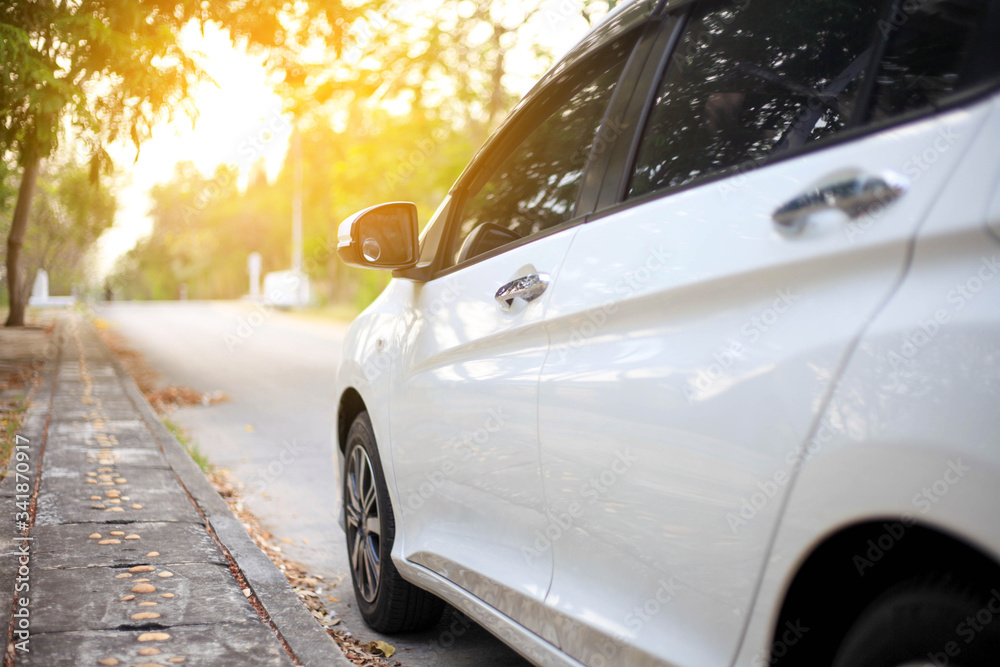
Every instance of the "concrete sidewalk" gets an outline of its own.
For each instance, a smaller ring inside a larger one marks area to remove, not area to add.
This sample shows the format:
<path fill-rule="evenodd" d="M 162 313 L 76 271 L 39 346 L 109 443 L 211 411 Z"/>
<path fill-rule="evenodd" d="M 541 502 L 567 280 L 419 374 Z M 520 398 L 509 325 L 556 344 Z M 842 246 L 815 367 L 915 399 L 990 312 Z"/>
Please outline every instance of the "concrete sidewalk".
<path fill-rule="evenodd" d="M 10 636 L 4 664 L 55 667 L 65 665 L 351 665 L 331 638 L 312 617 L 282 575 L 252 541 L 187 453 L 165 428 L 90 325 L 78 316 L 66 313 L 56 326 L 57 351 L 49 358 L 0 489 L 0 616 L 8 621 Z"/>

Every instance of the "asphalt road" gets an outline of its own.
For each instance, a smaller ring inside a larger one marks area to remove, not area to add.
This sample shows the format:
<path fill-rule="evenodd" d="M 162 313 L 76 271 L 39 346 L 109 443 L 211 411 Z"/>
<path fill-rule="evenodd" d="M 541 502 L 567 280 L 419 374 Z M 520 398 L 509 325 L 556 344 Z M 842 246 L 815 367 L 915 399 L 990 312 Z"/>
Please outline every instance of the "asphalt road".
<path fill-rule="evenodd" d="M 119 302 L 98 307 L 98 316 L 108 321 L 169 385 L 185 386 L 204 392 L 222 390 L 231 400 L 216 405 L 179 408 L 171 418 L 188 432 L 213 464 L 229 469 L 237 481 L 244 483 L 245 504 L 280 543 L 284 553 L 324 577 L 332 586 L 323 592 L 341 601 L 331 604 L 346 628 L 364 642 L 380 638 L 398 648 L 394 658 L 408 667 L 435 666 L 521 667 L 529 664 L 487 632 L 449 609 L 436 627 L 427 632 L 385 638 L 367 628 L 356 611 L 342 529 L 336 524 L 337 494 L 334 483 L 333 428 L 335 417 L 335 376 L 346 325 L 273 311 L 261 311 L 243 302 Z"/>

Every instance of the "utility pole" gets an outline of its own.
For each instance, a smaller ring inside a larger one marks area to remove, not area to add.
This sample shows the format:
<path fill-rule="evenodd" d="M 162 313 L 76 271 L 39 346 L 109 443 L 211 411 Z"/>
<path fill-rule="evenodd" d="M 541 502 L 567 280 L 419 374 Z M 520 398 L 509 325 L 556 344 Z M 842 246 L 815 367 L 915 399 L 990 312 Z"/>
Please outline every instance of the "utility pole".
<path fill-rule="evenodd" d="M 292 271 L 297 274 L 301 273 L 303 264 L 302 217 L 303 182 L 303 167 L 301 141 L 301 136 L 296 122 L 293 129 L 292 142 L 293 176 L 294 180 L 292 210 Z"/>
<path fill-rule="evenodd" d="M 262 266 L 262 257 L 260 253 L 256 252 L 250 252 L 247 263 L 249 276 L 249 295 L 250 299 L 256 301 L 260 299 L 260 278 Z"/>

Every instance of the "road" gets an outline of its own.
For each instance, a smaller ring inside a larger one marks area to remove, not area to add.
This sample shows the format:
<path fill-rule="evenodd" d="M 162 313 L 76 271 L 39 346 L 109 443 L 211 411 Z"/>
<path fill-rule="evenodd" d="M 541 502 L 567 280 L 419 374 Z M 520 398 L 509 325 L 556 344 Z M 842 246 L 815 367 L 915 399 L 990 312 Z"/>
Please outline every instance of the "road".
<path fill-rule="evenodd" d="M 426 632 L 384 638 L 366 627 L 355 609 L 343 532 L 336 523 L 337 491 L 334 484 L 333 429 L 335 418 L 335 376 L 346 325 L 268 310 L 261 311 L 243 302 L 123 302 L 100 306 L 97 312 L 160 374 L 165 385 L 186 386 L 202 392 L 224 391 L 231 400 L 213 405 L 180 408 L 170 417 L 187 431 L 213 464 L 230 470 L 237 481 L 244 483 L 245 504 L 278 541 L 284 553 L 335 585 L 324 592 L 341 601 L 331 605 L 347 629 L 364 642 L 381 639 L 398 648 L 395 657 L 407 667 L 436 666 L 522 667 L 529 664 L 491 635 L 449 609 L 436 627 Z"/>

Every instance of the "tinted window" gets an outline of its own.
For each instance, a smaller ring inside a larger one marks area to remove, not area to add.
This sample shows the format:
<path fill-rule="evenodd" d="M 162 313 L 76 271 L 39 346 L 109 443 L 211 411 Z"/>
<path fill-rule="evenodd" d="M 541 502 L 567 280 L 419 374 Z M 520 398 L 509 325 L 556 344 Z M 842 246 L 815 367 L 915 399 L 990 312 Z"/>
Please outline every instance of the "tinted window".
<path fill-rule="evenodd" d="M 978 83 L 976 79 L 983 72 L 976 72 L 967 67 L 979 29 L 986 20 L 988 0 L 911 0 L 900 4 L 879 27 L 889 42 L 877 76 L 872 117 L 876 120 L 931 106 L 961 87 Z M 997 49 L 995 44 L 987 48 Z"/>
<path fill-rule="evenodd" d="M 545 230 L 567 220 L 572 216 L 588 156 L 613 91 L 623 69 L 627 50 L 621 46 L 589 73 L 579 85 L 567 87 L 557 99 L 563 103 L 552 111 L 492 170 L 487 170 L 489 176 L 471 184 L 451 248 L 454 263 Z M 476 253 L 462 252 L 462 247 L 475 229 L 484 227 L 474 240 Z"/>
<path fill-rule="evenodd" d="M 877 39 L 876 25 L 886 3 L 869 0 L 817 0 L 809 1 L 769 0 L 715 0 L 697 5 L 661 82 L 642 139 L 628 193 L 632 197 L 668 187 L 681 186 L 703 176 L 743 163 L 752 164 L 782 151 L 797 148 L 837 132 L 849 124 Z"/>

